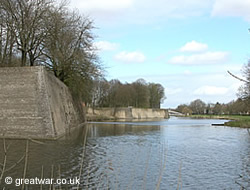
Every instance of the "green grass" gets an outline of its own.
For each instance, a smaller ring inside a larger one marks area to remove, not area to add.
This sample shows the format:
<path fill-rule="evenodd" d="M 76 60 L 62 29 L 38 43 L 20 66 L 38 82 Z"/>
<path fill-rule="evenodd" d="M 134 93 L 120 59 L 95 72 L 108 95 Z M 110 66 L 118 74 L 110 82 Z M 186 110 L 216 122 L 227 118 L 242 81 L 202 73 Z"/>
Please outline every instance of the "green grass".
<path fill-rule="evenodd" d="M 230 121 L 225 123 L 225 126 L 237 127 L 246 128 L 250 128 L 250 120 L 241 120 L 237 121 Z"/>
<path fill-rule="evenodd" d="M 228 122 L 225 122 L 225 126 L 237 127 L 246 128 L 250 128 L 250 116 L 236 115 L 190 115 L 189 117 L 193 118 L 206 119 L 223 119 L 232 120 Z"/>

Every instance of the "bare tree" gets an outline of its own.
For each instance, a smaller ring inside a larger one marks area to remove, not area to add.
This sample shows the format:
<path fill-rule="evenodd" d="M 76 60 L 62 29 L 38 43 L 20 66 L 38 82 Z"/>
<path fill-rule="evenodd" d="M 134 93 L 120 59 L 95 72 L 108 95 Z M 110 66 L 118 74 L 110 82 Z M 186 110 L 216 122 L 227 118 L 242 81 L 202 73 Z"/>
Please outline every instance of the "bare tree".
<path fill-rule="evenodd" d="M 68 10 L 65 4 L 60 4 L 58 7 L 54 6 L 50 11 L 48 19 L 46 20 L 47 34 L 44 46 L 43 56 L 41 62 L 48 68 L 62 81 L 71 88 L 72 94 L 79 97 L 86 102 L 90 102 L 90 98 L 93 85 L 93 80 L 101 76 L 102 76 L 102 69 L 95 51 L 93 44 L 94 35 L 92 34 L 93 22 L 88 18 L 80 15 L 76 12 L 72 12 Z"/>
<path fill-rule="evenodd" d="M 15 46 L 14 48 L 14 44 L 15 42 L 14 39 L 14 35 L 13 33 L 8 26 L 8 24 L 6 21 L 6 13 L 3 9 L 1 5 L 2 2 L 0 2 L 0 65 L 2 66 L 9 65 L 9 67 L 12 63 L 12 58 Z"/>
<path fill-rule="evenodd" d="M 204 114 L 204 112 L 206 105 L 202 100 L 198 99 L 193 101 L 192 101 L 189 106 L 193 113 L 198 114 Z"/>
<path fill-rule="evenodd" d="M 42 55 L 43 43 L 47 33 L 46 31 L 45 22 L 46 17 L 48 17 L 48 12 L 51 5 L 52 7 L 52 0 L 1 0 L 0 4 L 1 8 L 1 14 L 5 24 L 7 32 L 11 34 L 10 38 L 14 38 L 15 45 L 17 49 L 21 55 L 21 66 L 29 65 L 32 66 L 34 65 L 37 58 Z M 29 59 L 29 64 L 27 63 Z M 8 39 L 7 37 L 6 43 Z"/>
<path fill-rule="evenodd" d="M 243 75 L 245 78 L 243 82 L 245 83 L 240 87 L 238 95 L 243 99 L 248 101 L 249 103 L 250 101 L 250 61 L 248 64 L 243 67 Z"/>
<path fill-rule="evenodd" d="M 233 74 L 229 71 L 228 72 L 229 74 L 238 80 L 244 83 L 239 89 L 237 94 L 239 98 L 239 99 L 230 107 L 235 106 L 237 109 L 238 107 L 239 102 L 242 102 L 242 105 L 240 107 L 240 111 L 237 112 L 244 113 L 249 113 L 250 111 L 249 106 L 250 108 L 250 62 L 249 60 L 248 64 L 244 65 L 243 70 L 243 77 L 245 78 L 241 78 Z"/>

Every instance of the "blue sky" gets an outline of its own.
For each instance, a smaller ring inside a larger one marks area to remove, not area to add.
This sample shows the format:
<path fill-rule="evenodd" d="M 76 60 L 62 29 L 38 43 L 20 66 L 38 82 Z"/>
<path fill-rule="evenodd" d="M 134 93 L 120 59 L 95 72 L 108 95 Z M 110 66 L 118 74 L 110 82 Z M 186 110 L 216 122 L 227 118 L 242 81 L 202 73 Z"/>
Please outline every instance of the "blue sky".
<path fill-rule="evenodd" d="M 88 16 L 94 20 L 95 30 L 93 31 L 97 37 L 95 41 L 95 45 L 98 49 L 98 53 L 103 64 L 106 69 L 106 77 L 108 80 L 113 79 L 118 79 L 122 82 L 132 82 L 140 78 L 142 78 L 149 82 L 161 83 L 165 89 L 165 93 L 167 98 L 162 105 L 163 108 L 175 107 L 180 104 L 187 103 L 199 98 L 208 103 L 216 103 L 217 101 L 225 103 L 237 98 L 236 93 L 241 83 L 227 74 L 227 70 L 237 75 L 241 76 L 242 66 L 247 63 L 250 53 L 250 34 L 248 31 L 250 20 L 250 0 L 153 0 L 71 0 L 70 7 L 78 9 L 83 14 Z"/>

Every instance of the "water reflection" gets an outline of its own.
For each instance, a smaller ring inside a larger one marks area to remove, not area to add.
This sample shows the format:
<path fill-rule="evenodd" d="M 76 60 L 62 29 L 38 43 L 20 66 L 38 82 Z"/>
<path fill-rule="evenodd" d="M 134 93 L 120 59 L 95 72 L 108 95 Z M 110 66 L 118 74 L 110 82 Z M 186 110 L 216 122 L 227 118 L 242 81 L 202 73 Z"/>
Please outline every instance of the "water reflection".
<path fill-rule="evenodd" d="M 95 123 L 91 123 L 87 125 L 89 126 L 88 130 L 88 137 L 94 137 L 113 136 L 117 136 L 130 134 L 139 135 L 150 132 L 154 131 L 158 131 L 160 130 L 160 126 L 159 125 L 155 126 L 147 125 L 139 125 L 141 126 L 130 124 L 113 124 Z"/>
<path fill-rule="evenodd" d="M 231 128 L 218 126 L 212 127 L 211 123 L 224 122 L 220 120 L 198 120 L 173 118 L 169 120 L 155 121 L 148 121 L 104 123 L 91 123 L 81 128 L 71 131 L 71 133 L 58 141 L 43 141 L 42 144 L 31 141 L 29 142 L 28 157 L 28 163 L 26 175 L 27 178 L 41 177 L 42 176 L 48 178 L 53 177 L 70 178 L 74 178 L 79 176 L 81 165 L 83 163 L 80 188 L 85 189 L 155 189 L 160 179 L 160 189 L 176 189 L 180 181 L 183 189 L 240 189 L 242 184 L 246 189 L 250 188 L 250 137 L 245 129 Z M 6 168 L 0 188 L 9 189 L 21 189 L 13 185 L 5 185 L 4 179 L 7 175 L 16 178 L 22 178 L 24 171 L 24 167 L 25 159 L 21 159 L 25 154 L 26 140 L 6 140 L 7 158 Z M 3 163 L 5 157 L 4 152 L 3 140 L 0 138 L 0 162 Z M 69 184 L 61 186 L 62 189 L 76 189 L 78 186 Z M 28 185 L 26 189 L 39 189 L 40 185 Z M 84 140 L 86 133 L 88 137 L 86 147 L 83 146 Z M 49 189 L 50 185 L 44 185 L 42 189 Z M 167 158 L 165 171 L 163 171 L 165 160 Z M 83 151 L 85 155 L 82 163 L 82 156 Z M 58 185 L 54 188 L 60 189 Z M 0 164 L 0 169 L 4 166 Z M 7 170 L 13 166 L 13 169 Z"/>

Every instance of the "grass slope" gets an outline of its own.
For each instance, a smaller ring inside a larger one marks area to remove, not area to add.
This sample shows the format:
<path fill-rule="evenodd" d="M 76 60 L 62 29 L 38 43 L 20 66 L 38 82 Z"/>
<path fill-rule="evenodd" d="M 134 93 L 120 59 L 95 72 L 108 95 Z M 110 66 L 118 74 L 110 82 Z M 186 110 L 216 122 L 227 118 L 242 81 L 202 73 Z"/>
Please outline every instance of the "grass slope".
<path fill-rule="evenodd" d="M 232 120 L 230 121 L 225 123 L 225 126 L 238 127 L 246 128 L 250 128 L 250 116 L 236 115 L 190 115 L 189 117 L 193 118 L 206 119 L 223 119 Z"/>

